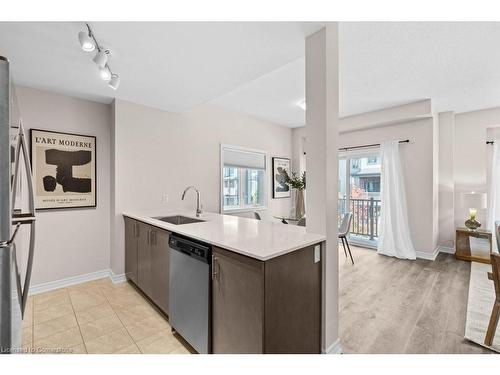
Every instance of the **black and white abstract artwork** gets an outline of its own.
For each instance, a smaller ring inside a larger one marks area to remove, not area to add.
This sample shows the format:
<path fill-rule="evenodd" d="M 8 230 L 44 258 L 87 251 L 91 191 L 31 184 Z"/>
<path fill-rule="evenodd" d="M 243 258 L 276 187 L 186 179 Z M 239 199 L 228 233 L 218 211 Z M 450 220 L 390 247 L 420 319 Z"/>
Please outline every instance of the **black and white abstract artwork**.
<path fill-rule="evenodd" d="M 96 137 L 34 129 L 31 129 L 31 156 L 37 209 L 79 208 L 86 207 L 96 207 L 97 200 L 96 191 Z"/>
<path fill-rule="evenodd" d="M 291 195 L 290 187 L 286 183 L 286 176 L 290 174 L 290 159 L 284 158 L 273 157 L 272 162 L 273 160 L 273 198 L 289 198 Z"/>

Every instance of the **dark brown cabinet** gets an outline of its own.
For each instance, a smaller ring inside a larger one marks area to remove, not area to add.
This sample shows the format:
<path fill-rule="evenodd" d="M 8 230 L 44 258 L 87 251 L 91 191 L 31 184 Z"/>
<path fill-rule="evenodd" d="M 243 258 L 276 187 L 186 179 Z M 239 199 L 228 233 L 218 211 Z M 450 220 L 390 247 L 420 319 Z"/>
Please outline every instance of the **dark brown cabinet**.
<path fill-rule="evenodd" d="M 138 221 L 138 282 L 137 284 L 140 288 L 147 296 L 151 298 L 152 292 L 152 264 L 151 255 L 152 251 L 151 246 L 151 226 Z"/>
<path fill-rule="evenodd" d="M 264 305 L 264 263 L 257 260 L 236 254 L 217 248 L 213 248 L 212 269 L 213 278 L 212 303 L 212 343 L 213 353 L 263 353 L 263 339 L 264 321 L 263 317 Z"/>
<path fill-rule="evenodd" d="M 310 246 L 264 262 L 218 248 L 213 248 L 212 263 L 212 345 L 214 353 L 321 353 L 321 261 L 315 246 Z"/>
<path fill-rule="evenodd" d="M 169 283 L 169 268 L 170 252 L 168 241 L 170 233 L 162 229 L 157 228 L 148 224 L 125 217 L 125 268 L 127 277 L 137 285 L 164 313 L 168 315 Z"/>
<path fill-rule="evenodd" d="M 167 315 L 169 311 L 169 273 L 170 261 L 169 238 L 170 233 L 164 230 L 152 228 L 151 237 L 151 271 L 152 277 L 151 294 L 151 298 Z"/>
<path fill-rule="evenodd" d="M 137 284 L 138 282 L 137 274 L 138 270 L 138 255 L 137 251 L 138 247 L 138 239 L 137 241 L 138 233 L 137 222 L 131 218 L 125 217 L 125 274 L 127 278 Z"/>

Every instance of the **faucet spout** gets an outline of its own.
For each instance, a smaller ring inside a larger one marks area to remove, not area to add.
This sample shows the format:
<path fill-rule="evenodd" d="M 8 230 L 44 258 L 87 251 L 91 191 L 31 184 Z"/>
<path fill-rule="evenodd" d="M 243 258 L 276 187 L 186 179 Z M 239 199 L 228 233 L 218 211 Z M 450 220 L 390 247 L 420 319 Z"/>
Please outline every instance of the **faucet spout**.
<path fill-rule="evenodd" d="M 191 189 L 195 190 L 196 194 L 196 217 L 198 217 L 200 216 L 202 212 L 201 205 L 201 199 L 199 190 L 194 186 L 189 186 L 183 191 L 181 199 L 184 200 L 186 195 L 187 191 Z"/>

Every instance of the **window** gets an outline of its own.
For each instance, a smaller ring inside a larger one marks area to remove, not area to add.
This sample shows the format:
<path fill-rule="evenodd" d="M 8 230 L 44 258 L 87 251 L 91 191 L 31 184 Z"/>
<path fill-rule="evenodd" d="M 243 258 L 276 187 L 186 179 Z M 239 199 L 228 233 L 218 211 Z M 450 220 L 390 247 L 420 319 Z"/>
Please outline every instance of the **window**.
<path fill-rule="evenodd" d="M 221 190 L 221 211 L 242 211 L 266 208 L 266 153 L 261 151 L 250 150 L 235 146 L 221 145 L 221 173 L 222 177 Z"/>
<path fill-rule="evenodd" d="M 370 165 L 375 165 L 379 164 L 378 157 L 376 156 L 371 156 L 367 158 L 367 164 Z"/>

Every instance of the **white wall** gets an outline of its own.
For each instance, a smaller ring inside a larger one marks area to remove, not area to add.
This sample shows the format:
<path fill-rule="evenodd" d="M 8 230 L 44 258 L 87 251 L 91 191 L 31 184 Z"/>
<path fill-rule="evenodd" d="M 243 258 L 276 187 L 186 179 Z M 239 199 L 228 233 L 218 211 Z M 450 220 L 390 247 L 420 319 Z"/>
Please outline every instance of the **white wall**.
<path fill-rule="evenodd" d="M 115 274 L 123 274 L 124 262 L 124 233 L 122 213 L 127 210 L 138 209 L 185 208 L 195 210 L 195 196 L 190 192 L 183 203 L 180 198 L 185 186 L 196 185 L 201 192 L 201 200 L 205 211 L 219 212 L 220 190 L 220 144 L 225 143 L 268 151 L 270 157 L 277 156 L 290 158 L 292 154 L 291 129 L 276 125 L 210 105 L 204 105 L 183 114 L 176 114 L 147 107 L 116 99 L 114 106 L 114 154 L 115 162 L 112 183 L 115 187 L 112 217 L 113 224 L 111 266 Z M 290 214 L 290 199 L 272 199 L 271 185 L 268 191 L 268 204 L 271 214 Z M 162 203 L 162 194 L 169 194 L 169 204 Z M 271 171 L 267 172 L 270 180 Z"/>
<path fill-rule="evenodd" d="M 455 227 L 454 216 L 454 168 L 455 142 L 455 116 L 453 112 L 445 112 L 439 114 L 439 214 L 439 235 L 438 242 L 440 246 L 450 247 L 454 246 Z"/>
<path fill-rule="evenodd" d="M 404 174 L 407 193 L 409 220 L 412 237 L 416 250 L 423 253 L 431 253 L 436 249 L 437 243 L 437 175 L 433 169 L 438 158 L 433 137 L 437 134 L 434 125 L 433 117 L 404 123 L 372 128 L 350 132 L 340 132 L 339 147 L 343 147 L 377 143 L 388 140 L 398 140 L 409 139 L 410 143 L 401 145 L 401 157 L 404 170 Z M 294 144 L 296 144 L 295 138 L 303 136 L 304 128 L 296 128 L 293 132 Z"/>
<path fill-rule="evenodd" d="M 460 194 L 468 191 L 487 192 L 488 149 L 490 146 L 486 145 L 488 130 L 490 128 L 500 127 L 500 107 L 457 114 L 455 114 L 455 143 L 454 172 L 455 180 L 454 184 L 455 194 L 455 226 L 463 226 L 464 222 L 468 216 L 468 210 L 460 207 Z M 485 225 L 486 223 L 486 210 L 479 210 L 478 215 L 478 220 Z"/>
<path fill-rule="evenodd" d="M 434 152 L 433 147 L 433 118 L 400 124 L 345 133 L 341 133 L 339 147 L 377 143 L 388 140 L 400 140 L 409 139 L 410 143 L 400 145 L 401 159 L 405 181 L 409 221 L 413 241 L 416 251 L 428 253 L 432 253 L 436 249 L 435 235 L 434 212 L 434 182 L 433 165 Z"/>
<path fill-rule="evenodd" d="M 109 150 L 110 138 L 111 113 L 109 105 L 97 103 L 24 87 L 17 87 L 17 96 L 19 101 L 20 113 L 24 121 L 27 137 L 29 137 L 29 129 L 34 128 L 97 136 L 97 208 L 38 211 L 37 213 L 36 244 L 32 280 L 33 285 L 108 269 L 110 252 L 109 225 L 110 205 L 110 154 Z"/>

